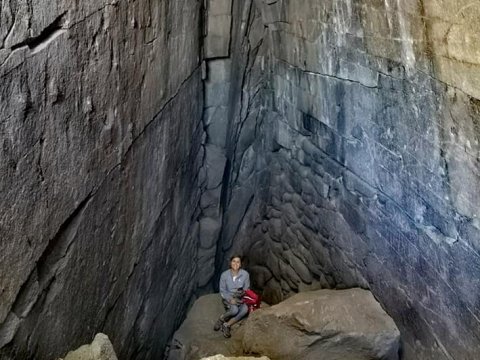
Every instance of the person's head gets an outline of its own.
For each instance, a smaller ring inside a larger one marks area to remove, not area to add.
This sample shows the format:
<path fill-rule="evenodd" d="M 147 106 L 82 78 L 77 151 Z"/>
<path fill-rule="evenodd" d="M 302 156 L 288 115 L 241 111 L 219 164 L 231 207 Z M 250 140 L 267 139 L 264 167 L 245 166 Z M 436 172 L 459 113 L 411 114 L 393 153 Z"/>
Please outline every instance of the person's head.
<path fill-rule="evenodd" d="M 234 255 L 230 257 L 230 268 L 235 271 L 237 271 L 240 269 L 241 265 L 241 256 L 239 255 Z"/>

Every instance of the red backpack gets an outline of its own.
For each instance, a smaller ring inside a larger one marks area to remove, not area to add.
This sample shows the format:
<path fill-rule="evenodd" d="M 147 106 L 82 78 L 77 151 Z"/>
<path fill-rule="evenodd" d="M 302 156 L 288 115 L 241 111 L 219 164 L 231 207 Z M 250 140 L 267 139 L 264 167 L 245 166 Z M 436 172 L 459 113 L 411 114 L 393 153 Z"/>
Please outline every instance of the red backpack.
<path fill-rule="evenodd" d="M 261 301 L 261 297 L 252 290 L 250 289 L 245 290 L 245 291 L 242 299 L 244 304 L 248 305 L 249 313 L 250 313 L 259 308 L 260 308 Z"/>

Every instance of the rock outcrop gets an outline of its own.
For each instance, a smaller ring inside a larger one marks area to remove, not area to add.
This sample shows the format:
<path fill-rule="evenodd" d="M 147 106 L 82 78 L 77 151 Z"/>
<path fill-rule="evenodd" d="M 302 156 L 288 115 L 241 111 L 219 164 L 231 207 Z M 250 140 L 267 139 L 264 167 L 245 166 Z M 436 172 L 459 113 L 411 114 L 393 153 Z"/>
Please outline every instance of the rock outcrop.
<path fill-rule="evenodd" d="M 92 343 L 88 345 L 83 345 L 78 349 L 74 351 L 68 353 L 64 358 L 59 360 L 118 360 L 113 347 L 107 335 L 101 333 L 96 335 Z"/>
<path fill-rule="evenodd" d="M 171 346 L 168 360 L 194 360 L 215 354 L 222 354 L 226 356 L 239 356 L 247 354 L 259 354 L 278 360 L 308 359 L 315 360 L 339 360 L 343 359 L 368 360 L 394 360 L 399 359 L 400 334 L 392 319 L 385 313 L 369 291 L 359 289 L 348 290 L 322 290 L 298 294 L 272 307 L 265 306 L 254 312 L 246 319 L 232 329 L 232 338 L 226 340 L 220 332 L 213 332 L 213 326 L 219 315 L 224 311 L 218 294 L 203 296 L 195 302 L 185 321 L 175 334 Z"/>
<path fill-rule="evenodd" d="M 184 316 L 189 299 L 194 293 L 197 243 L 194 220 L 199 210 L 200 188 L 197 177 L 203 164 L 202 139 L 203 91 L 201 77 L 201 2 L 188 0 L 173 1 L 77 0 L 14 0 L 0 3 L 0 359 L 52 359 L 91 340 L 95 333 L 108 332 L 120 358 L 161 358 L 167 341 Z"/>

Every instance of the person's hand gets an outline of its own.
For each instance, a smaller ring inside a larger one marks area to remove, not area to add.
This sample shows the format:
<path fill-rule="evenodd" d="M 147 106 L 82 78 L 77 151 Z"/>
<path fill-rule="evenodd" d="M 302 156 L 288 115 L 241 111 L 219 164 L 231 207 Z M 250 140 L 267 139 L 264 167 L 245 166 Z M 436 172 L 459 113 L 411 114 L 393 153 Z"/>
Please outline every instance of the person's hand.
<path fill-rule="evenodd" d="M 245 291 L 243 289 L 239 289 L 236 291 L 236 295 L 235 296 L 240 299 L 244 296 Z"/>
<path fill-rule="evenodd" d="M 232 299 L 230 299 L 229 303 L 233 305 L 236 305 L 237 302 L 236 301 L 233 297 Z"/>

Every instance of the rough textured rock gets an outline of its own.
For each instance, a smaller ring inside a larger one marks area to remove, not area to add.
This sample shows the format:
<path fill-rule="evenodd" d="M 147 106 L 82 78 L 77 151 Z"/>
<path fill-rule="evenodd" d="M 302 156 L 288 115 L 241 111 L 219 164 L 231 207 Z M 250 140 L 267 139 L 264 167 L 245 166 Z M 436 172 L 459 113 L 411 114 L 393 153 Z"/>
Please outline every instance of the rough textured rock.
<path fill-rule="evenodd" d="M 0 356 L 7 358 L 51 358 L 86 342 L 99 330 L 109 333 L 120 357 L 159 358 L 193 294 L 211 291 L 229 253 L 244 252 L 255 284 L 269 301 L 278 302 L 301 289 L 369 287 L 402 331 L 405 359 L 475 359 L 480 350 L 479 287 L 480 224 L 477 205 L 480 199 L 479 145 L 480 91 L 478 41 L 479 3 L 470 1 L 400 0 L 254 0 L 68 1 L 12 0 L 0 4 Z M 70 323 L 68 331 L 58 325 Z"/>
<path fill-rule="evenodd" d="M 403 335 L 405 359 L 475 359 L 480 350 L 479 297 L 479 268 L 480 230 L 477 205 L 480 186 L 479 163 L 479 57 L 477 49 L 479 6 L 474 1 L 440 2 L 432 0 L 382 1 L 257 0 L 253 2 L 233 2 L 230 58 L 229 107 L 230 111 L 225 170 L 218 208 L 221 212 L 222 226 L 216 251 L 217 272 L 224 268 L 227 255 L 236 252 L 245 253 L 256 286 L 263 289 L 263 297 L 276 303 L 295 292 L 307 289 L 369 287 L 398 325 Z M 239 14 L 249 14 L 244 22 Z"/>
<path fill-rule="evenodd" d="M 264 29 L 260 13 L 251 0 L 244 1 L 210 0 L 209 6 L 228 10 L 232 20 L 232 24 L 227 33 L 219 32 L 215 25 L 210 25 L 211 21 L 217 23 L 217 15 L 208 12 L 206 21 L 208 29 L 213 30 L 207 33 L 206 44 L 216 51 L 206 55 L 206 64 L 204 123 L 206 131 L 205 148 L 206 158 L 205 165 L 202 169 L 202 182 L 205 186 L 202 196 L 199 224 L 206 230 L 200 233 L 199 269 L 200 273 L 198 284 L 201 292 L 210 292 L 217 279 L 218 272 L 225 267 L 226 252 L 230 249 L 244 220 L 256 218 L 263 203 L 261 198 L 255 196 L 256 192 L 266 185 L 263 180 L 255 176 L 266 165 L 258 154 L 264 153 L 263 141 L 259 127 L 265 111 L 263 93 L 267 80 L 263 75 L 264 60 L 262 58 L 266 50 L 263 39 Z M 222 46 L 213 46 L 215 38 Z M 224 47 L 228 43 L 228 52 Z M 245 221 L 248 228 L 250 221 Z"/>
<path fill-rule="evenodd" d="M 201 3 L 197 1 L 137 1 L 115 0 L 63 1 L 17 0 L 0 2 L 0 19 L 0 219 L 0 359 L 52 359 L 91 340 L 92 336 L 101 331 L 109 334 L 120 358 L 161 358 L 167 341 L 184 316 L 186 306 L 196 287 L 195 272 L 198 240 L 193 221 L 199 210 L 200 188 L 197 182 L 203 159 L 201 148 L 203 130 L 201 123 L 203 105 L 200 61 L 201 35 Z"/>
<path fill-rule="evenodd" d="M 359 289 L 349 290 L 320 290 L 298 294 L 270 308 L 254 312 L 244 325 L 243 348 L 246 353 L 258 353 L 268 356 L 273 359 L 339 360 L 344 359 L 352 360 L 371 359 L 393 360 L 399 358 L 400 334 L 394 322 L 383 310 L 369 291 Z"/>
<path fill-rule="evenodd" d="M 103 334 L 97 334 L 95 337 L 93 342 L 89 345 L 83 345 L 78 349 L 74 351 L 68 353 L 63 360 L 118 360 L 113 347 L 107 335 Z"/>

